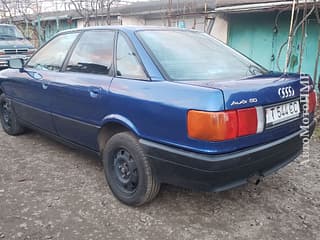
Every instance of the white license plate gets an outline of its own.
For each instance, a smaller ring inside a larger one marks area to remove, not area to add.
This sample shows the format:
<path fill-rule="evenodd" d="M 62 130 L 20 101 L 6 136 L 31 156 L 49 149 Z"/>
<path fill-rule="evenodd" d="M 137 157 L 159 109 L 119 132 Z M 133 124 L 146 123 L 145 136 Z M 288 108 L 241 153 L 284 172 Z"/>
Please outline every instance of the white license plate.
<path fill-rule="evenodd" d="M 269 126 L 275 125 L 292 119 L 299 117 L 300 113 L 300 106 L 299 101 L 292 101 L 294 102 L 290 102 L 282 104 L 277 105 L 272 107 L 266 108 L 266 125 Z"/>

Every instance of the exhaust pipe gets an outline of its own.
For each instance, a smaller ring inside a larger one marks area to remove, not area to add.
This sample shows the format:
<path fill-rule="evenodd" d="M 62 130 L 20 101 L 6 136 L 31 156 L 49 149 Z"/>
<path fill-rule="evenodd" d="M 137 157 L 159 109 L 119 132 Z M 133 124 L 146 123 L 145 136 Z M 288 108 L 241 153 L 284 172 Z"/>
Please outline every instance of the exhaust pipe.
<path fill-rule="evenodd" d="M 255 175 L 252 176 L 247 179 L 248 183 L 252 184 L 257 185 L 261 182 L 263 181 L 263 176 L 255 174 Z"/>

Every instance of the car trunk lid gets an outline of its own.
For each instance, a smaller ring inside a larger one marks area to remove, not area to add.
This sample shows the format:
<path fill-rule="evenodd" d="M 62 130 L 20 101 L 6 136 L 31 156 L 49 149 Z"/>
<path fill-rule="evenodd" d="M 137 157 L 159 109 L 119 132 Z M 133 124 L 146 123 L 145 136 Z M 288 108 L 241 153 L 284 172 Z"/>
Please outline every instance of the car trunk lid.
<path fill-rule="evenodd" d="M 296 74 L 286 75 L 279 74 L 273 73 L 275 74 L 264 75 L 243 79 L 228 80 L 202 81 L 184 81 L 183 83 L 205 87 L 209 88 L 220 89 L 223 93 L 225 105 L 225 110 L 229 110 L 259 106 L 265 106 L 283 102 L 285 102 L 299 98 L 301 86 L 300 79 L 300 75 Z"/>

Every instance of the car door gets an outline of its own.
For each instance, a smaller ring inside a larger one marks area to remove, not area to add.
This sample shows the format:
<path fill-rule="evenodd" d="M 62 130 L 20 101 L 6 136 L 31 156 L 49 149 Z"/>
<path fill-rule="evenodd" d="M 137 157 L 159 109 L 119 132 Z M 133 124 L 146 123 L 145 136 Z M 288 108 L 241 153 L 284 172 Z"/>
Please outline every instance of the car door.
<path fill-rule="evenodd" d="M 57 78 L 66 56 L 73 42 L 79 33 L 71 33 L 57 36 L 41 48 L 30 60 L 27 64 L 23 72 L 20 72 L 13 82 L 15 84 L 14 88 L 17 99 L 14 103 L 14 107 L 17 114 L 21 119 L 36 127 L 37 127 L 52 133 L 56 133 L 53 123 L 51 113 L 51 102 L 54 97 L 49 94 L 47 80 L 53 78 Z"/>
<path fill-rule="evenodd" d="M 68 140 L 98 151 L 97 136 L 99 128 L 108 108 L 108 90 L 113 74 L 113 52 L 115 32 L 110 30 L 85 30 L 70 54 L 65 64 L 63 71 L 63 77 L 58 79 L 53 79 L 49 82 L 50 94 L 55 96 L 52 105 L 52 111 L 55 126 L 59 135 Z"/>

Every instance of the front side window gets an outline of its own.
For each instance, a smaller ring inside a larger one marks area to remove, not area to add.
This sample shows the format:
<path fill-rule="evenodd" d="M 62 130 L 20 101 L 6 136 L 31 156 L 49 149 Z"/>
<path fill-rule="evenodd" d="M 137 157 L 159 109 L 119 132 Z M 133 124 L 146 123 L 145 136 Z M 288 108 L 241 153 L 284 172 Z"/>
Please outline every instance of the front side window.
<path fill-rule="evenodd" d="M 56 37 L 38 51 L 30 60 L 27 64 L 27 67 L 31 67 L 37 69 L 42 70 L 59 71 L 61 68 L 65 58 L 72 44 L 78 35 L 78 33 L 72 33 L 60 35 Z"/>
<path fill-rule="evenodd" d="M 113 58 L 114 32 L 110 31 L 89 31 L 85 32 L 77 44 L 73 52 L 65 70 L 66 71 L 98 74 L 108 74 L 110 71 L 112 66 Z"/>
<path fill-rule="evenodd" d="M 141 79 L 145 79 L 147 78 L 143 69 L 135 53 L 130 46 L 123 35 L 119 34 L 117 46 L 117 76 L 126 78 Z"/>
<path fill-rule="evenodd" d="M 155 30 L 137 32 L 139 37 L 152 55 L 169 78 L 174 81 L 180 81 L 215 80 L 227 80 L 244 78 L 262 74 L 267 71 L 247 58 L 206 34 L 193 31 L 173 30 L 169 31 Z"/>

